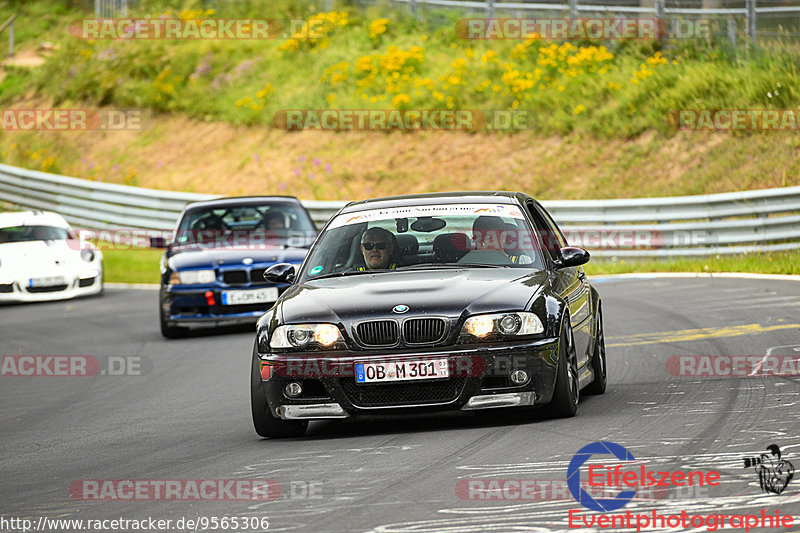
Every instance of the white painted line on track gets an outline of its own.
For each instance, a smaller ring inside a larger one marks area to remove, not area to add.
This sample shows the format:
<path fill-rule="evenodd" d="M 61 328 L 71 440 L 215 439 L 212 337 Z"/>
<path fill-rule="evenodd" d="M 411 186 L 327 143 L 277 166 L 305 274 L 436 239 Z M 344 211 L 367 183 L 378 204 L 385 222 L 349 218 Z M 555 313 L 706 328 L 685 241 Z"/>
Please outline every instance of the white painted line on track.
<path fill-rule="evenodd" d="M 160 286 L 157 284 L 133 283 L 104 283 L 104 287 L 112 289 L 121 289 L 144 290 L 159 290 Z"/>
<path fill-rule="evenodd" d="M 654 272 L 650 273 L 636 273 L 614 274 L 599 274 L 587 277 L 591 280 L 599 281 L 603 280 L 646 279 L 671 278 L 728 278 L 751 279 L 800 281 L 800 275 L 786 275 L 770 274 L 748 273 L 724 272 L 715 273 L 699 272 Z"/>

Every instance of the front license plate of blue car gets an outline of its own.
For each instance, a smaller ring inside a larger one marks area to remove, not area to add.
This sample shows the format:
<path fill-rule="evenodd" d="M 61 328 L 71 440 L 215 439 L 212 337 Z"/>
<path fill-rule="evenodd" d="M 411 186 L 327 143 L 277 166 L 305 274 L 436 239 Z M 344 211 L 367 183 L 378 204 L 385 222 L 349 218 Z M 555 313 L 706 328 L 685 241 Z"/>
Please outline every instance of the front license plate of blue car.
<path fill-rule="evenodd" d="M 431 359 L 407 361 L 398 361 L 359 363 L 355 363 L 356 383 L 376 383 L 426 379 L 449 378 L 449 370 L 447 357 L 437 359 Z"/>
<path fill-rule="evenodd" d="M 275 302 L 278 297 L 278 290 L 275 286 L 266 288 L 251 290 L 223 291 L 221 295 L 221 300 L 223 305 L 234 305 L 260 303 L 268 303 Z"/>

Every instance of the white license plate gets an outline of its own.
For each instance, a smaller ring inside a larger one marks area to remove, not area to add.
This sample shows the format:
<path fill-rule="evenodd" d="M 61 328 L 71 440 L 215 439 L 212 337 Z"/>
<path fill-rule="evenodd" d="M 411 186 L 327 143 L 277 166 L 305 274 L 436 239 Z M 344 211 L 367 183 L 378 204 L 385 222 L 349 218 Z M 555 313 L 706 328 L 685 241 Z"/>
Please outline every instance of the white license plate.
<path fill-rule="evenodd" d="M 373 362 L 369 363 L 355 363 L 356 383 L 363 383 L 390 382 L 409 380 L 430 379 L 449 378 L 448 361 L 445 357 L 440 359 L 432 359 L 401 361 Z"/>
<path fill-rule="evenodd" d="M 68 284 L 65 278 L 61 276 L 52 276 L 50 277 L 30 278 L 29 280 L 28 287 L 48 287 L 62 285 Z"/>
<path fill-rule="evenodd" d="M 223 291 L 221 300 L 223 305 L 233 305 L 257 303 L 271 303 L 276 301 L 278 297 L 278 290 L 275 286 L 267 288 L 251 290 Z"/>

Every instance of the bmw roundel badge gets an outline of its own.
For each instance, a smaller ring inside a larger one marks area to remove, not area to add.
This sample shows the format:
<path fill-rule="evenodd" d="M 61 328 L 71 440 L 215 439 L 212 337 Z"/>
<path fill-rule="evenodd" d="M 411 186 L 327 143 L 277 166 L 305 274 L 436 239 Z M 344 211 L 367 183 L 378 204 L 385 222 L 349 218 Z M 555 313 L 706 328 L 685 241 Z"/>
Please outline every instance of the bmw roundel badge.
<path fill-rule="evenodd" d="M 406 305 L 401 304 L 399 305 L 394 306 L 393 311 L 395 313 L 401 314 L 406 313 L 409 309 L 410 308 Z"/>

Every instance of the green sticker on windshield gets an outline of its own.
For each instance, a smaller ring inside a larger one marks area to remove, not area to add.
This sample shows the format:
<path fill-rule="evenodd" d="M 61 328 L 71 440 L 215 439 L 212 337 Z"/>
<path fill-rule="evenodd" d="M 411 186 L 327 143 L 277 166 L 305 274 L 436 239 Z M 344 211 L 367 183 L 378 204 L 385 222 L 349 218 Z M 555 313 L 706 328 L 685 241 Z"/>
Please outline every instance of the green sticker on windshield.
<path fill-rule="evenodd" d="M 316 266 L 311 269 L 310 271 L 310 275 L 314 275 L 319 273 L 323 270 L 323 266 L 319 265 L 321 266 Z"/>

